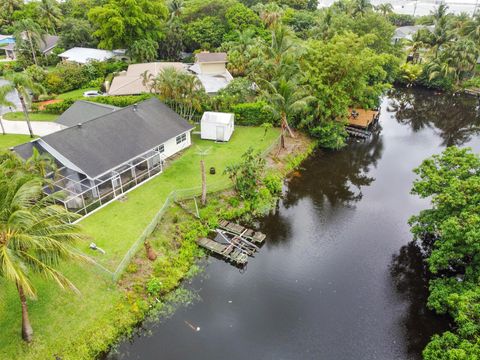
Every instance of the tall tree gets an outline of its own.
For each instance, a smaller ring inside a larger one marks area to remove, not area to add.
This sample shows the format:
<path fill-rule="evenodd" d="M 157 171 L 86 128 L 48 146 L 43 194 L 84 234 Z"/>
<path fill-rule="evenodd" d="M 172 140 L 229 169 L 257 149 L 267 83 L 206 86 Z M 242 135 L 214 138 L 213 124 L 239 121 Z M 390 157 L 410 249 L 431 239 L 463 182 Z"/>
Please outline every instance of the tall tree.
<path fill-rule="evenodd" d="M 134 42 L 141 39 L 147 39 L 155 41 L 159 41 L 163 35 L 163 26 L 168 16 L 168 10 L 164 0 L 109 0 L 105 5 L 92 8 L 87 15 L 90 21 L 95 27 L 94 36 L 99 39 L 99 47 L 107 49 L 123 48 L 127 48 Z"/>
<path fill-rule="evenodd" d="M 27 343 L 33 340 L 33 330 L 29 319 L 27 298 L 36 298 L 37 292 L 32 282 L 34 273 L 54 282 L 62 288 L 78 292 L 75 286 L 60 272 L 56 268 L 62 260 L 85 260 L 85 258 L 72 250 L 71 245 L 82 238 L 77 226 L 69 223 L 77 217 L 67 211 L 62 206 L 54 205 L 50 198 L 43 197 L 43 179 L 22 171 L 15 171 L 14 176 L 1 165 L 0 173 L 0 276 L 16 286 L 20 299 L 22 315 L 22 337 Z"/>
<path fill-rule="evenodd" d="M 20 9 L 23 5 L 23 0 L 3 0 L 0 4 L 0 26 L 7 25 L 7 26 L 11 26 L 12 25 L 14 20 L 13 15 L 15 11 Z"/>
<path fill-rule="evenodd" d="M 200 81 L 197 77 L 191 75 L 183 71 L 178 70 L 172 67 L 169 67 L 162 70 L 158 76 L 153 81 L 153 86 L 154 92 L 158 93 L 163 101 L 164 101 L 175 111 L 187 120 L 192 120 L 194 115 L 202 110 L 202 105 L 206 100 L 206 94 Z"/>
<path fill-rule="evenodd" d="M 22 48 L 23 44 L 26 44 L 32 56 L 33 62 L 38 66 L 37 57 L 37 52 L 39 51 L 45 32 L 34 20 L 27 18 L 15 22 L 14 27 L 14 33 L 16 40 L 16 48 Z"/>
<path fill-rule="evenodd" d="M 292 78 L 288 79 L 281 77 L 281 78 L 270 82 L 266 81 L 262 84 L 263 93 L 265 101 L 269 104 L 268 108 L 276 117 L 280 119 L 281 129 L 281 148 L 285 148 L 285 136 L 288 131 L 291 137 L 295 137 L 289 125 L 289 119 L 294 115 L 300 112 L 308 109 L 309 102 L 314 100 L 313 96 L 309 95 L 305 88 L 296 83 Z"/>
<path fill-rule="evenodd" d="M 39 7 L 39 14 L 42 20 L 46 27 L 46 31 L 48 32 L 52 31 L 53 34 L 57 34 L 57 30 L 61 23 L 62 14 L 59 6 L 56 1 L 52 0 L 41 0 Z"/>
<path fill-rule="evenodd" d="M 34 136 L 31 125 L 28 110 L 28 106 L 31 102 L 31 94 L 36 95 L 44 93 L 43 87 L 39 84 L 33 81 L 29 76 L 24 73 L 8 73 L 4 76 L 8 83 L 0 87 L 0 93 L 4 96 L 12 91 L 16 91 L 19 97 L 22 108 L 31 138 L 35 137 Z"/>
<path fill-rule="evenodd" d="M 379 12 L 384 16 L 386 16 L 392 13 L 393 13 L 393 7 L 391 3 L 383 3 L 376 6 L 376 10 Z"/>

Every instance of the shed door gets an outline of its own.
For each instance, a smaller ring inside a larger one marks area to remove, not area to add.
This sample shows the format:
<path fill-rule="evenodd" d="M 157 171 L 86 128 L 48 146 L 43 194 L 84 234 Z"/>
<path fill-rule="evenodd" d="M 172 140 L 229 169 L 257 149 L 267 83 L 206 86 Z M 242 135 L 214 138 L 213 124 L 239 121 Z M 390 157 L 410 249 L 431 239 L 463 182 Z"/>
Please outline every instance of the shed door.
<path fill-rule="evenodd" d="M 225 128 L 222 126 L 217 126 L 216 129 L 216 140 L 219 141 L 224 141 L 225 137 Z"/>

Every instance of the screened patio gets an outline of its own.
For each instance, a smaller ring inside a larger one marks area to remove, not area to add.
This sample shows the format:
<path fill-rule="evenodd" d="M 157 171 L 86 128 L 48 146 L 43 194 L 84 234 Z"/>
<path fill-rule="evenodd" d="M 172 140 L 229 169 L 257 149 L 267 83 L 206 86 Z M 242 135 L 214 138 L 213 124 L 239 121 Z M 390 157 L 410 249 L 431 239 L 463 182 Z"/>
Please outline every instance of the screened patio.
<path fill-rule="evenodd" d="M 159 174 L 163 171 L 164 159 L 162 153 L 164 148 L 158 147 L 122 165 L 95 179 L 90 179 L 82 174 L 65 167 L 62 167 L 50 176 L 50 183 L 44 187 L 44 192 L 47 194 L 58 192 L 62 193 L 61 199 L 57 201 L 70 211 L 81 215 L 85 215 L 115 199 L 120 197 L 133 188 L 145 181 Z"/>

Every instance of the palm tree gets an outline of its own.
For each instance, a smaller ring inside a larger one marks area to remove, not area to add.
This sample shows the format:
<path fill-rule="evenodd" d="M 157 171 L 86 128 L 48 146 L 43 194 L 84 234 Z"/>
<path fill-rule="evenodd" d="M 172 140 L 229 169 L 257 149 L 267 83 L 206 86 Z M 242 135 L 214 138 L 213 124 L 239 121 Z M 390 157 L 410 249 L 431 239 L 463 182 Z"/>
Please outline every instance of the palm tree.
<path fill-rule="evenodd" d="M 259 50 L 257 46 L 258 42 L 255 36 L 255 29 L 248 28 L 241 32 L 237 30 L 235 33 L 236 35 L 236 40 L 228 42 L 223 45 L 224 50 L 228 51 L 229 58 L 228 67 L 233 76 L 243 76 L 246 74 L 249 63 L 257 54 Z"/>
<path fill-rule="evenodd" d="M 0 22 L 0 25 L 12 25 L 13 21 L 13 16 L 12 16 L 14 11 L 21 9 L 21 8 L 23 4 L 23 0 L 2 0 L 0 7 L 0 13 L 3 15 Z"/>
<path fill-rule="evenodd" d="M 169 21 L 171 21 L 176 17 L 180 16 L 183 11 L 184 7 L 184 3 L 183 0 L 171 0 L 168 5 L 168 6 L 171 16 Z"/>
<path fill-rule="evenodd" d="M 276 26 L 279 22 L 284 13 L 284 9 L 275 2 L 269 2 L 271 3 L 263 4 L 260 3 L 253 8 L 259 13 L 260 18 L 267 27 L 272 28 Z"/>
<path fill-rule="evenodd" d="M 354 16 L 359 15 L 364 15 L 369 10 L 373 7 L 369 0 L 355 0 L 353 6 L 353 14 Z"/>
<path fill-rule="evenodd" d="M 43 87 L 39 84 L 34 82 L 29 76 L 24 73 L 5 73 L 5 78 L 8 82 L 8 83 L 0 87 L 0 100 L 2 97 L 2 93 L 4 100 L 6 95 L 12 91 L 16 91 L 19 97 L 22 107 L 23 112 L 25 117 L 30 135 L 30 137 L 34 137 L 29 117 L 27 104 L 30 104 L 31 100 L 31 94 L 36 95 L 44 93 Z"/>
<path fill-rule="evenodd" d="M 376 6 L 376 10 L 382 14 L 385 17 L 393 12 L 393 7 L 391 3 L 383 3 Z"/>
<path fill-rule="evenodd" d="M 309 102 L 315 99 L 313 96 L 308 95 L 307 89 L 298 85 L 296 81 L 292 78 L 281 77 L 281 78 L 273 82 L 263 81 L 262 84 L 263 97 L 268 104 L 268 108 L 281 122 L 281 148 L 285 148 L 285 136 L 288 131 L 291 137 L 295 137 L 289 125 L 288 119 L 293 115 L 308 108 Z"/>
<path fill-rule="evenodd" d="M 206 96 L 203 86 L 198 78 L 182 71 L 180 71 L 172 67 L 167 67 L 162 70 L 153 81 L 153 85 L 152 86 L 155 92 L 159 94 L 163 101 L 164 101 L 175 111 L 187 120 L 192 120 L 196 112 L 201 110 L 202 106 L 202 103 Z"/>
<path fill-rule="evenodd" d="M 32 276 L 36 274 L 53 281 L 63 289 L 69 289 L 78 292 L 75 286 L 60 272 L 56 268 L 62 260 L 77 260 L 86 261 L 85 257 L 73 251 L 71 246 L 82 237 L 77 226 L 70 223 L 77 217 L 66 210 L 63 206 L 54 205 L 50 197 L 43 197 L 42 192 L 43 181 L 38 176 L 17 169 L 13 176 L 3 168 L 0 173 L 0 276 L 16 286 L 21 303 L 22 319 L 22 339 L 29 343 L 33 336 L 33 330 L 29 319 L 27 298 L 36 298 L 36 290 L 32 283 Z"/>
<path fill-rule="evenodd" d="M 40 47 L 40 45 L 43 40 L 44 31 L 36 22 L 29 18 L 25 18 L 14 23 L 14 33 L 16 40 L 16 46 L 21 46 L 22 42 L 26 41 L 28 45 L 30 51 L 32 55 L 33 62 L 38 65 L 36 53 Z"/>
<path fill-rule="evenodd" d="M 58 5 L 55 1 L 51 0 L 42 0 L 39 4 L 39 12 L 42 19 L 46 26 L 47 30 L 52 30 L 55 35 L 56 33 L 56 29 L 60 26 L 61 22 L 62 14 L 60 9 Z"/>
<path fill-rule="evenodd" d="M 464 26 L 461 30 L 462 34 L 467 36 L 469 37 L 478 44 L 480 44 L 480 14 L 477 14 L 476 16 L 469 21 L 466 22 Z"/>

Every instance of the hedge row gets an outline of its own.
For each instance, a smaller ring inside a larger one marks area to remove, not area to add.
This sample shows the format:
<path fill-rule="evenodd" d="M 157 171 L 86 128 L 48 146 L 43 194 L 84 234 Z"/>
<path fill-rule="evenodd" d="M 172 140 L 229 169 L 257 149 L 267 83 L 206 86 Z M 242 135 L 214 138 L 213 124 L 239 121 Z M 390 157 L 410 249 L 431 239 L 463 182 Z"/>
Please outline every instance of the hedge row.
<path fill-rule="evenodd" d="M 256 102 L 236 104 L 231 107 L 231 112 L 235 113 L 235 123 L 239 125 L 253 126 L 257 126 L 261 125 L 265 123 L 275 123 L 275 117 L 272 112 L 268 110 L 266 102 L 261 101 Z"/>

